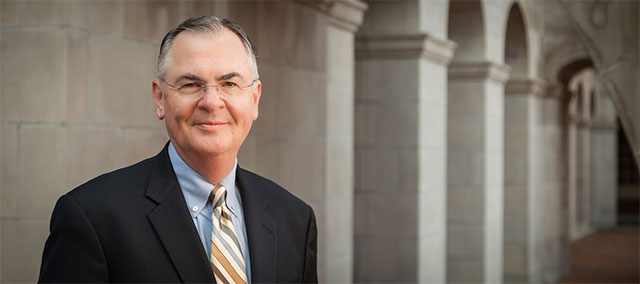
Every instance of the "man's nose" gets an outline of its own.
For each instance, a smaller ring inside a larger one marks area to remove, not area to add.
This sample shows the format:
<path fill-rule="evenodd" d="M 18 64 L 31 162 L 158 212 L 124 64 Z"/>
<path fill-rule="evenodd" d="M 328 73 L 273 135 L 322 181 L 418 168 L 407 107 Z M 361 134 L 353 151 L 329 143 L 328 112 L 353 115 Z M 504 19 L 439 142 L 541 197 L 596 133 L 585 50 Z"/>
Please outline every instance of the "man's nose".
<path fill-rule="evenodd" d="M 221 95 L 219 86 L 214 84 L 212 84 L 204 86 L 202 92 L 204 93 L 199 103 L 200 104 L 204 107 L 219 107 L 224 105 L 224 102 Z"/>

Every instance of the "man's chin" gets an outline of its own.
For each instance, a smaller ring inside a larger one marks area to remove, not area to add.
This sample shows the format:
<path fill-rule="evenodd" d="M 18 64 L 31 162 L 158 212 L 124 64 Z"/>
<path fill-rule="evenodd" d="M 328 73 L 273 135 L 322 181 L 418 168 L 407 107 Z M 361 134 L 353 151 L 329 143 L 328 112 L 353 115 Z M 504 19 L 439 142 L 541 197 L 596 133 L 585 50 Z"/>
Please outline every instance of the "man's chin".
<path fill-rule="evenodd" d="M 209 142 L 199 143 L 193 147 L 194 153 L 195 151 L 198 155 L 209 156 L 216 156 L 224 154 L 229 152 L 231 148 L 231 147 L 225 144 L 226 143 L 221 143 L 217 141 L 213 142 Z"/>

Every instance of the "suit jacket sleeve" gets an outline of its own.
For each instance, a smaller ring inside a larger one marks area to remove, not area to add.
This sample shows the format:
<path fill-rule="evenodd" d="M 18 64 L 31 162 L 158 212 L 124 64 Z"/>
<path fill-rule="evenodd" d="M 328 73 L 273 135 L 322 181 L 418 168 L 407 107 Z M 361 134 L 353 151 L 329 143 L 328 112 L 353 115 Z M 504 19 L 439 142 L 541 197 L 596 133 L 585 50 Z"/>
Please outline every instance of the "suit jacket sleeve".
<path fill-rule="evenodd" d="M 109 276 L 106 261 L 100 241 L 92 224 L 84 211 L 73 197 L 69 195 L 64 195 L 57 202 L 53 212 L 50 227 L 50 235 L 45 244 L 39 278 L 39 282 L 109 282 Z"/>
<path fill-rule="evenodd" d="M 302 283 L 318 283 L 317 272 L 317 230 L 315 216 L 313 210 L 311 210 L 307 231 L 306 242 L 304 270 L 302 279 Z"/>

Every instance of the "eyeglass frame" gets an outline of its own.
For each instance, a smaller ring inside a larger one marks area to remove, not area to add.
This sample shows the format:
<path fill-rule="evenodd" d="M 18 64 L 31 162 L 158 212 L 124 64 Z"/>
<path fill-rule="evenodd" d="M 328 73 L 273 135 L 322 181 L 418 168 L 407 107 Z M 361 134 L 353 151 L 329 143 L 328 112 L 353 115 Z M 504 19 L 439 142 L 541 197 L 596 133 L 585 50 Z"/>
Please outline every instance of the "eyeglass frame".
<path fill-rule="evenodd" d="M 194 92 L 193 94 L 197 94 L 201 92 L 204 94 L 206 93 L 206 88 L 210 86 L 215 87 L 217 92 L 220 92 L 220 88 L 223 84 L 202 84 L 199 91 Z M 176 90 L 179 94 L 183 95 L 180 91 L 181 87 L 177 86 L 175 86 L 171 84 L 163 78 L 158 78 L 159 80 L 163 82 L 170 87 Z M 253 79 L 252 83 L 249 84 L 245 86 L 238 85 L 236 86 L 242 90 L 252 87 L 259 78 L 255 78 L 257 79 Z"/>

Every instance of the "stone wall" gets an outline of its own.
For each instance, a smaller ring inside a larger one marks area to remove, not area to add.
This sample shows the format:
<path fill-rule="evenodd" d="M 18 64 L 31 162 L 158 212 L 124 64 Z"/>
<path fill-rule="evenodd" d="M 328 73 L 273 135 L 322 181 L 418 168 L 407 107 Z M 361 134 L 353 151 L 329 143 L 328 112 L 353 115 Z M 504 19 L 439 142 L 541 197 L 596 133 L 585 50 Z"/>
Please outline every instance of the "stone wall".
<path fill-rule="evenodd" d="M 2 253 L 1 282 L 34 282 L 37 278 L 44 241 L 48 234 L 48 223 L 53 206 L 59 196 L 96 175 L 133 163 L 158 152 L 167 140 L 163 124 L 156 119 L 150 92 L 150 83 L 155 75 L 155 59 L 159 42 L 165 31 L 177 24 L 178 19 L 193 13 L 196 9 L 187 4 L 157 2 L 141 5 L 141 2 L 91 2 L 2 1 L 1 55 L 2 101 Z"/>
<path fill-rule="evenodd" d="M 330 3 L 257 2 L 183 1 L 2 1 L 1 55 L 2 67 L 2 265 L 1 282 L 32 282 L 36 280 L 51 212 L 57 197 L 95 176 L 136 162 L 157 153 L 168 139 L 162 122 L 156 119 L 151 96 L 151 81 L 155 76 L 155 63 L 160 41 L 167 31 L 190 16 L 209 14 L 233 18 L 244 27 L 256 48 L 263 87 L 260 116 L 239 155 L 239 164 L 278 182 L 312 205 L 316 212 L 319 231 L 319 272 L 321 281 L 350 282 L 352 277 L 352 182 L 353 106 L 353 37 L 366 6 L 356 1 L 338 1 Z"/>

